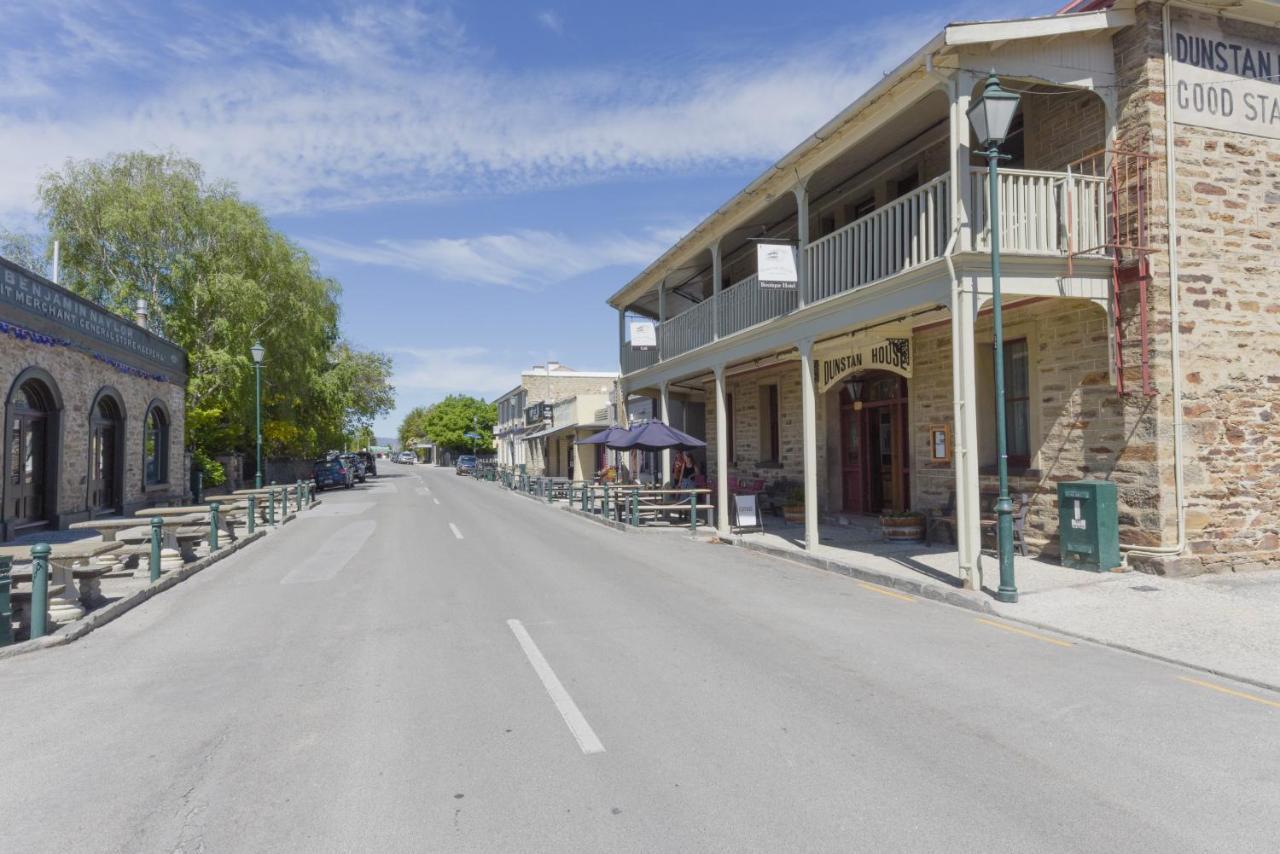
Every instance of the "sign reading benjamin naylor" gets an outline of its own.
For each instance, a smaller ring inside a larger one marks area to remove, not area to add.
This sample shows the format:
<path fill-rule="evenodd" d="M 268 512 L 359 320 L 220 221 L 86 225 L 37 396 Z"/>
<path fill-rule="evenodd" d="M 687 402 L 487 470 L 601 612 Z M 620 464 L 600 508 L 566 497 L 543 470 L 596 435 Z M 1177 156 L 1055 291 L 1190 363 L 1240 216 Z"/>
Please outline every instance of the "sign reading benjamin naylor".
<path fill-rule="evenodd" d="M 630 327 L 631 345 L 633 349 L 642 350 L 652 349 L 656 347 L 656 328 L 654 323 L 650 321 L 632 321 Z"/>
<path fill-rule="evenodd" d="M 757 244 L 757 265 L 759 286 L 763 288 L 788 288 L 793 289 L 797 286 L 798 278 L 795 247 L 787 243 L 771 243 L 763 242 Z"/>
<path fill-rule="evenodd" d="M 1280 139 L 1280 43 L 1272 44 L 1225 34 L 1214 24 L 1204 20 L 1177 22 L 1173 36 L 1173 114 L 1175 122 L 1240 133 Z"/>
<path fill-rule="evenodd" d="M 53 323 L 65 330 L 68 338 L 87 338 L 111 345 L 150 364 L 173 379 L 174 372 L 183 373 L 186 368 L 181 351 L 177 346 L 150 334 L 129 321 L 119 317 L 47 280 L 4 259 L 0 259 L 0 311 L 6 305 L 14 306 Z"/>
<path fill-rule="evenodd" d="M 824 393 L 846 378 L 862 371 L 877 370 L 889 371 L 909 379 L 912 375 L 911 348 L 910 338 L 902 337 L 855 340 L 838 351 L 815 359 L 814 365 L 818 394 Z"/>

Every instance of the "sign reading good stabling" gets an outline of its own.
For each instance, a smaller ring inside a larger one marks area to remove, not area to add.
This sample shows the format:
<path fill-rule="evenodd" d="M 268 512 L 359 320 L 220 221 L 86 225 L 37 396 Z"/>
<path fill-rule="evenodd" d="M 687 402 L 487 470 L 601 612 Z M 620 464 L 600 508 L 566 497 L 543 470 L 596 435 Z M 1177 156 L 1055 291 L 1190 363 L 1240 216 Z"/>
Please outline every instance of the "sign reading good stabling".
<path fill-rule="evenodd" d="M 911 342 L 909 337 L 858 338 L 850 341 L 840 349 L 815 358 L 814 367 L 817 390 L 819 394 L 826 392 L 839 383 L 860 372 L 881 370 L 891 372 L 909 379 L 912 375 Z"/>
<path fill-rule="evenodd" d="M 650 321 L 632 321 L 630 325 L 630 339 L 631 347 L 636 350 L 647 350 L 656 348 L 656 328 L 654 323 Z"/>
<path fill-rule="evenodd" d="M 759 242 L 757 246 L 757 275 L 760 288 L 793 289 L 797 287 L 798 277 L 795 245 L 783 242 Z"/>
<path fill-rule="evenodd" d="M 1225 34 L 1216 24 L 1204 19 L 1177 21 L 1173 35 L 1173 118 L 1176 123 L 1280 139 L 1280 44 L 1272 44 Z"/>

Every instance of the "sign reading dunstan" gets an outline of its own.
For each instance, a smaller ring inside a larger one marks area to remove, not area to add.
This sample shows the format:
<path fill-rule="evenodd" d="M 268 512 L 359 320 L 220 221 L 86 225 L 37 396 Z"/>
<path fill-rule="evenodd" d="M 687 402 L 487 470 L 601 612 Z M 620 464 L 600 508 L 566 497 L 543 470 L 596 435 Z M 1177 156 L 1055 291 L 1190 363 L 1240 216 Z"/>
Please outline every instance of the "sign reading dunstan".
<path fill-rule="evenodd" d="M 1280 139 L 1280 44 L 1272 44 L 1225 34 L 1215 25 L 1205 20 L 1178 22 L 1173 35 L 1173 118 L 1178 123 Z"/>
<path fill-rule="evenodd" d="M 843 380 L 864 371 L 883 370 L 908 378 L 912 377 L 911 340 L 905 337 L 888 337 L 879 339 L 855 339 L 829 355 L 814 359 L 814 371 L 818 394 L 824 393 Z"/>
<path fill-rule="evenodd" d="M 177 346 L 156 336 L 47 280 L 0 257 L 0 310 L 12 306 L 64 332 L 67 338 L 98 342 L 112 346 L 134 361 L 138 361 L 179 382 L 187 369 L 184 353 Z M 5 314 L 6 318 L 21 323 L 21 319 Z"/>

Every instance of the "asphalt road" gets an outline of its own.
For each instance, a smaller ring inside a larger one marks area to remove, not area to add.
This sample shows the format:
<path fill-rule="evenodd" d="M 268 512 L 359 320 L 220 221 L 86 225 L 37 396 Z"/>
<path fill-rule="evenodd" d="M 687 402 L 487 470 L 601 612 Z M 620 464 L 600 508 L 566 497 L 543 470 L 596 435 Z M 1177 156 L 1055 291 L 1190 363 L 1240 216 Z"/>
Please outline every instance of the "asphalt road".
<path fill-rule="evenodd" d="M 324 494 L 324 503 L 253 548 L 227 559 L 73 645 L 0 662 L 0 852 L 675 851 L 1274 852 L 1280 842 L 1280 697 L 1147 659 L 1056 637 L 788 563 L 675 534 L 623 534 L 442 469 L 383 464 L 384 475 L 363 488 Z"/>

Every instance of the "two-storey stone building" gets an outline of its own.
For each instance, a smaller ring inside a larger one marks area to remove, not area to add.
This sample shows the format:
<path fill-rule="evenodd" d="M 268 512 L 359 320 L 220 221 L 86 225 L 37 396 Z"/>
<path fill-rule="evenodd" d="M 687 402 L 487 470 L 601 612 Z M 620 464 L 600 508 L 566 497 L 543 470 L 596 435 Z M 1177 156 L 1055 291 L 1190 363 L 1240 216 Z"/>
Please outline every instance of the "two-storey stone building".
<path fill-rule="evenodd" d="M 1081 1 L 1051 17 L 950 25 L 703 222 L 608 300 L 618 311 L 624 392 L 707 402 L 709 467 L 716 478 L 720 528 L 728 528 L 728 476 L 788 477 L 804 484 L 807 543 L 816 545 L 819 518 L 905 509 L 953 510 L 958 521 L 959 570 L 967 585 L 979 586 L 983 496 L 995 488 L 994 358 L 1002 359 L 1013 490 L 1028 498 L 1027 539 L 1036 551 L 1057 552 L 1056 484 L 1086 476 L 1117 483 L 1121 542 L 1132 563 L 1155 571 L 1184 572 L 1277 565 L 1280 497 L 1280 304 L 1272 281 L 1280 267 L 1280 11 L 1257 0 L 1202 5 Z M 992 71 L 1021 98 L 999 175 L 1005 348 L 992 352 L 991 239 L 986 168 L 966 115 Z M 795 285 L 762 282 L 756 271 L 760 237 L 792 244 L 799 262 Z M 628 331 L 634 321 L 657 322 L 657 349 L 631 347 Z"/>
<path fill-rule="evenodd" d="M 521 374 L 520 384 L 497 399 L 498 417 L 494 431 L 499 465 L 514 468 L 524 466 L 527 474 L 537 476 L 545 475 L 589 479 L 598 468 L 600 448 L 575 445 L 577 440 L 608 425 L 613 417 L 618 372 L 577 371 L 553 361 L 543 365 L 536 365 Z"/>
<path fill-rule="evenodd" d="M 0 540 L 101 515 L 128 514 L 139 508 L 182 498 L 187 490 L 184 463 L 184 400 L 188 357 L 179 347 L 148 331 L 142 322 L 119 317 L 26 269 L 0 258 L 0 386 L 4 391 L 3 481 L 0 485 Z"/>

